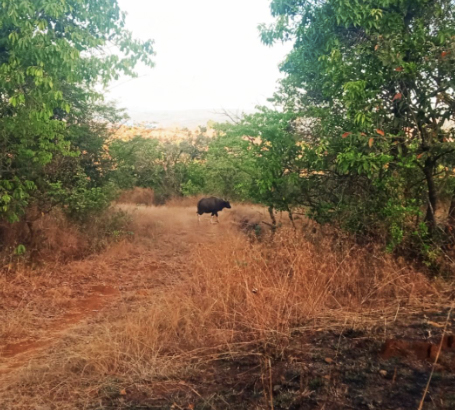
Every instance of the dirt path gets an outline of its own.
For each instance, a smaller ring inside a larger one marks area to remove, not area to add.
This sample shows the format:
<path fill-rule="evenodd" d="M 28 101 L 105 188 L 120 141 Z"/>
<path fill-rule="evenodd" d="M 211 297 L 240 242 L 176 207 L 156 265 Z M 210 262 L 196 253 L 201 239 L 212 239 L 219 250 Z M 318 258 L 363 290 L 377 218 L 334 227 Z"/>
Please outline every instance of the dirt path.
<path fill-rule="evenodd" d="M 61 310 L 60 314 L 43 321 L 36 326 L 35 333 L 39 333 L 38 337 L 27 337 L 4 344 L 0 343 L 0 377 L 24 366 L 32 360 L 41 357 L 51 347 L 61 340 L 71 330 L 84 327 L 90 319 L 95 320 L 101 312 L 112 309 L 133 295 L 146 295 L 153 288 L 172 284 L 186 267 L 186 261 L 191 248 L 213 242 L 224 225 L 210 225 L 207 219 L 199 223 L 192 217 L 193 209 L 139 208 L 133 211 L 134 216 L 142 225 L 138 227 L 140 237 L 132 243 L 119 243 L 101 255 L 83 261 L 75 262 L 56 271 L 54 276 L 62 276 L 54 282 L 49 280 L 48 288 L 42 291 L 61 291 L 63 284 L 72 297 L 66 301 L 67 308 Z M 38 299 L 44 297 L 39 291 L 30 296 L 29 304 L 36 298 L 37 311 L 33 313 L 37 316 L 43 313 L 44 307 L 39 305 Z M 17 310 L 23 309 L 20 304 Z"/>
<path fill-rule="evenodd" d="M 69 310 L 61 317 L 53 323 L 51 328 L 47 332 L 46 338 L 34 340 L 28 340 L 7 344 L 1 348 L 0 353 L 1 362 L 0 375 L 9 373 L 11 370 L 19 368 L 38 355 L 45 349 L 51 346 L 59 340 L 68 329 L 78 325 L 85 320 L 95 315 L 111 303 L 120 296 L 120 292 L 115 287 L 100 285 L 95 285 L 91 287 L 91 294 L 85 298 L 75 301 L 73 307 Z"/>

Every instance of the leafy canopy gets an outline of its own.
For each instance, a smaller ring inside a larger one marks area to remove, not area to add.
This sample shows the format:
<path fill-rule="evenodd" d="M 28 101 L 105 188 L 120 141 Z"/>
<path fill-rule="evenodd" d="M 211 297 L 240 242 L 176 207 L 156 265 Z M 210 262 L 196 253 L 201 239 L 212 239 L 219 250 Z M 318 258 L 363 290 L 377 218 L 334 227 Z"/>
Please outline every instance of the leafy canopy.
<path fill-rule="evenodd" d="M 221 134 L 216 142 L 210 146 L 210 155 L 217 153 L 217 161 L 222 162 L 224 157 L 228 159 L 230 166 L 234 166 L 238 182 L 235 187 L 237 191 L 245 191 L 248 199 L 282 211 L 289 211 L 291 207 L 300 203 L 302 194 L 300 173 L 303 167 L 301 159 L 302 145 L 298 143 L 292 124 L 295 115 L 291 113 L 283 113 L 263 107 L 257 114 L 245 115 L 237 124 L 226 124 L 217 126 Z"/>
<path fill-rule="evenodd" d="M 354 229 L 375 230 L 381 220 L 398 243 L 407 229 L 411 233 L 424 207 L 426 225 L 432 233 L 436 228 L 436 214 L 441 198 L 453 196 L 454 143 L 455 65 L 455 6 L 452 0 L 326 0 L 316 1 L 294 0 L 273 0 L 270 8 L 277 21 L 271 27 L 261 26 L 262 39 L 267 45 L 279 41 L 293 41 L 293 49 L 280 67 L 286 75 L 274 99 L 313 123 L 308 140 L 309 196 L 314 198 L 312 210 L 322 218 L 338 217 L 344 223 L 348 222 Z"/>
<path fill-rule="evenodd" d="M 14 221 L 23 213 L 30 200 L 30 195 L 36 188 L 34 173 L 39 172 L 57 155 L 78 155 L 71 147 L 72 142 L 68 134 L 68 120 L 76 95 L 86 103 L 99 101 L 101 97 L 94 88 L 98 83 L 105 84 L 123 74 L 134 75 L 134 67 L 139 62 L 152 67 L 152 41 L 143 42 L 134 40 L 130 32 L 125 30 L 125 15 L 121 11 L 116 0 L 3 0 L 0 4 L 0 208 L 0 215 Z"/>

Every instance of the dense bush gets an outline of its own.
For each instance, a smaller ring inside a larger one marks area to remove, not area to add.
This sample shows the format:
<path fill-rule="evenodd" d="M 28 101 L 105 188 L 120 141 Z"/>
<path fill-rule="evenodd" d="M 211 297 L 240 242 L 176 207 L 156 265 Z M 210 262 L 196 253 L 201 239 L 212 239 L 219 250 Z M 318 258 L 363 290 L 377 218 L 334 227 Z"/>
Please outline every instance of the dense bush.
<path fill-rule="evenodd" d="M 453 110 L 455 10 L 453 2 L 445 0 L 434 1 L 420 0 L 395 1 L 383 0 L 368 2 L 329 0 L 321 2 L 307 2 L 274 0 L 270 8 L 277 21 L 276 25 L 262 29 L 263 41 L 268 44 L 278 40 L 292 40 L 295 46 L 281 67 L 286 76 L 276 96 L 286 107 L 304 117 L 315 119 L 307 142 L 309 196 L 313 198 L 312 211 L 321 219 L 337 220 L 349 229 L 364 232 L 377 232 L 381 227 L 386 229 L 391 246 L 396 246 L 413 235 L 422 237 L 437 235 L 437 213 L 441 198 L 453 196 L 454 142 Z"/>
<path fill-rule="evenodd" d="M 162 204 L 173 197 L 187 195 L 195 195 L 205 191 L 206 183 L 205 160 L 207 144 L 207 138 L 201 134 L 193 138 L 189 137 L 179 142 L 161 141 L 155 138 L 148 138 L 138 135 L 128 140 L 115 139 L 109 145 L 109 154 L 113 161 L 114 167 L 109 173 L 109 179 L 122 189 L 131 189 L 135 187 L 154 189 L 154 204 Z"/>

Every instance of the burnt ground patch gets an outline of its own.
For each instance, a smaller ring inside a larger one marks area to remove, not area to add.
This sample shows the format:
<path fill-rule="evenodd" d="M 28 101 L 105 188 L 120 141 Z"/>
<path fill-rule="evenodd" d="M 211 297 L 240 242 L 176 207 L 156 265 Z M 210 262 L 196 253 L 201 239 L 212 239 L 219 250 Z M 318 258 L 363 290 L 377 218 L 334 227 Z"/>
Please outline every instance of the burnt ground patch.
<path fill-rule="evenodd" d="M 330 410 L 349 409 L 389 409 L 394 410 L 417 409 L 434 363 L 434 355 L 424 356 L 414 350 L 414 346 L 439 346 L 447 310 L 409 315 L 386 325 L 378 324 L 362 327 L 345 326 L 330 330 L 303 329 L 295 331 L 291 338 L 259 345 L 234 357 L 196 363 L 193 373 L 179 379 L 138 385 L 112 396 L 103 398 L 103 408 L 196 409 L 271 409 L 273 403 L 273 409 L 326 409 Z M 451 320 L 448 324 L 442 352 L 434 370 L 429 391 L 425 400 L 424 409 L 455 409 L 455 351 L 450 343 L 455 321 Z M 390 341 L 396 341 L 401 347 L 392 354 L 384 354 Z"/>

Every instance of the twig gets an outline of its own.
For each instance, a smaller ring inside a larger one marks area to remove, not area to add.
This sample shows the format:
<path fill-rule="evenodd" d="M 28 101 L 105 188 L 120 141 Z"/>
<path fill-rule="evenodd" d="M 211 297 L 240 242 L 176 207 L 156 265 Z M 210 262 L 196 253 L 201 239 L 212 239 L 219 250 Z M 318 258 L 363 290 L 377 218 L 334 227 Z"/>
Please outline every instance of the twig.
<path fill-rule="evenodd" d="M 429 378 L 419 405 L 418 410 L 422 410 L 426 396 L 428 392 L 432 377 L 433 377 L 434 371 L 439 358 L 444 340 L 444 335 L 445 337 L 447 327 L 450 320 L 451 313 L 453 309 L 453 303 L 449 310 L 446 320 L 442 335 L 440 345 L 439 343 L 439 348 L 435 358 Z"/>
<path fill-rule="evenodd" d="M 274 410 L 273 390 L 272 367 L 271 360 L 269 357 L 268 361 L 269 371 L 269 381 L 270 385 L 269 388 L 270 402 L 271 410 Z"/>
<path fill-rule="evenodd" d="M 394 318 L 394 322 L 397 320 L 398 312 L 399 314 L 400 304 L 398 304 L 398 307 Z"/>

